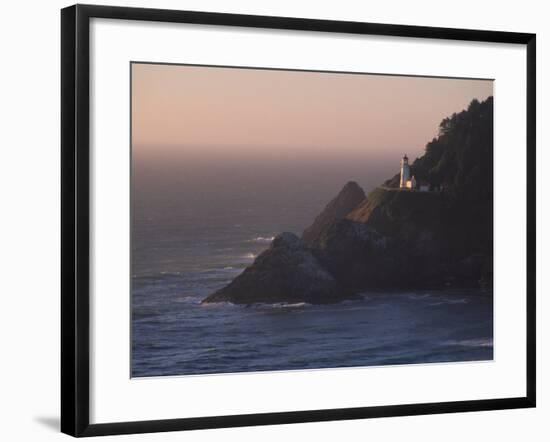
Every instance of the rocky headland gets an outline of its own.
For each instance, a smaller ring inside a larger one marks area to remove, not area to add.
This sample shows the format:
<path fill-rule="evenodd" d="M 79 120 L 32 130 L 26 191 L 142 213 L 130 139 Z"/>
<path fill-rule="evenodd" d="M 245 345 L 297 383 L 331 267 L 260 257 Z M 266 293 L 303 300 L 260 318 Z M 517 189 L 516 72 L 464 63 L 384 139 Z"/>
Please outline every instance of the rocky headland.
<path fill-rule="evenodd" d="M 381 290 L 463 288 L 489 288 L 492 284 L 493 252 L 492 186 L 493 106 L 491 97 L 483 102 L 472 101 L 468 109 L 443 120 L 439 128 L 439 136 L 426 145 L 425 154 L 414 161 L 410 168 L 417 178 L 429 183 L 430 191 L 412 191 L 399 189 L 399 176 L 393 177 L 367 195 L 356 182 L 350 181 L 304 231 L 301 237 L 287 232 L 278 235 L 262 254 L 228 285 L 204 299 L 202 303 L 225 302 L 241 304 L 285 302 L 289 303 L 304 302 L 315 304 L 333 303 L 356 297 L 364 290 Z"/>

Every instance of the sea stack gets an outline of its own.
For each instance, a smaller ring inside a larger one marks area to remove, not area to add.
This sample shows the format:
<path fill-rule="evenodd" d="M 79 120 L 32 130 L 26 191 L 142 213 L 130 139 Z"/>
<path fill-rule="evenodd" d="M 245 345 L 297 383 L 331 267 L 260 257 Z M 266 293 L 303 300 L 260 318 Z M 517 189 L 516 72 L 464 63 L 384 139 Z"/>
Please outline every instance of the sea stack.
<path fill-rule="evenodd" d="M 258 256 L 252 265 L 246 269 L 229 284 L 206 298 L 202 303 L 228 302 L 239 304 L 268 303 L 291 303 L 304 302 L 312 304 L 322 304 L 338 302 L 344 299 L 346 292 L 334 278 L 322 267 L 317 259 L 310 250 L 306 248 L 304 242 L 293 233 L 285 232 L 275 238 L 268 249 Z"/>

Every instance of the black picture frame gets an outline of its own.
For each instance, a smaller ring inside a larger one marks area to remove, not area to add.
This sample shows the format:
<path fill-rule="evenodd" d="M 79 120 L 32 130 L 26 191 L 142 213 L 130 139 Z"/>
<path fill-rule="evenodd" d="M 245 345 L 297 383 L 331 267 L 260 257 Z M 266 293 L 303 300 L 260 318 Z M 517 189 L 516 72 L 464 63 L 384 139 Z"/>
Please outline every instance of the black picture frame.
<path fill-rule="evenodd" d="M 427 27 L 233 14 L 86 5 L 76 5 L 61 10 L 61 295 L 61 431 L 75 437 L 199 429 L 353 419 L 535 407 L 536 401 L 536 296 L 535 292 L 536 250 L 536 197 L 535 164 L 536 136 L 536 34 Z M 91 18 L 102 18 L 149 21 L 338 33 L 504 43 L 526 45 L 527 99 L 527 280 L 526 381 L 526 396 L 495 399 L 397 405 L 206 417 L 90 424 L 89 392 L 90 382 L 89 364 L 90 360 L 90 270 L 90 162 L 89 141 L 90 129 L 89 112 L 90 22 Z"/>

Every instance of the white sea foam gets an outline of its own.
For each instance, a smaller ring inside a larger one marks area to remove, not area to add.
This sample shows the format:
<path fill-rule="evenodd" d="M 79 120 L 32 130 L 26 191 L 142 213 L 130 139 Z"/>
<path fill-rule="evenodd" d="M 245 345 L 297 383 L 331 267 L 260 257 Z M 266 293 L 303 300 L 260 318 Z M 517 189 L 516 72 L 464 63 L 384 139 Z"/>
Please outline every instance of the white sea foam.
<path fill-rule="evenodd" d="M 287 303 L 273 304 L 273 307 L 276 308 L 300 308 L 312 305 L 305 302 L 300 302 L 298 303 Z"/>
<path fill-rule="evenodd" d="M 218 269 L 218 271 L 225 273 L 239 273 L 243 271 L 243 268 L 241 267 L 226 266 L 221 269 Z"/>
<path fill-rule="evenodd" d="M 276 237 L 272 236 L 267 237 L 259 236 L 249 240 L 248 241 L 248 242 L 265 243 L 271 243 L 274 239 Z"/>
<path fill-rule="evenodd" d="M 310 304 L 305 302 L 291 303 L 282 302 L 280 303 L 255 303 L 249 306 L 252 306 L 250 307 L 262 308 L 285 309 L 302 308 L 307 307 L 312 305 Z"/>

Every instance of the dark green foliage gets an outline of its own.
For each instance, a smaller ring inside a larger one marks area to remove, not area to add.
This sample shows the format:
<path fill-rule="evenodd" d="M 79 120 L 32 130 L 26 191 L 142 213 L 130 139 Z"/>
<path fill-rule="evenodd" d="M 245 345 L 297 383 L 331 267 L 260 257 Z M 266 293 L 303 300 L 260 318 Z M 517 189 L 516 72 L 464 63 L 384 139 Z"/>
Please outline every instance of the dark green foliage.
<path fill-rule="evenodd" d="M 427 181 L 434 186 L 443 186 L 446 191 L 457 198 L 475 201 L 492 199 L 493 171 L 492 167 L 493 145 L 493 98 L 490 97 L 484 101 L 473 100 L 467 110 L 453 114 L 450 118 L 446 118 L 440 123 L 439 130 L 440 134 L 426 145 L 425 154 L 414 161 L 411 168 L 416 178 Z"/>
<path fill-rule="evenodd" d="M 372 228 L 382 234 L 393 237 L 405 239 L 415 238 L 424 231 L 428 230 L 433 233 L 439 233 L 445 204 L 444 194 L 433 192 L 415 192 L 378 188 L 369 193 L 365 203 L 355 209 L 347 218 L 354 221 L 367 223 Z"/>
<path fill-rule="evenodd" d="M 478 253 L 492 257 L 493 237 L 493 96 L 484 101 L 472 100 L 468 109 L 444 119 L 439 125 L 439 136 L 426 145 L 425 154 L 414 161 L 411 167 L 413 174 L 419 179 L 427 181 L 434 187 L 442 186 L 446 202 L 446 210 L 443 215 L 443 220 L 451 237 L 447 241 L 454 254 L 467 255 Z"/>

